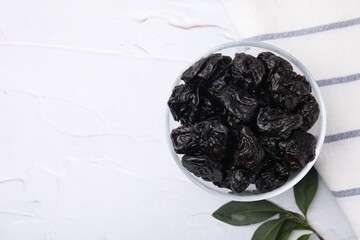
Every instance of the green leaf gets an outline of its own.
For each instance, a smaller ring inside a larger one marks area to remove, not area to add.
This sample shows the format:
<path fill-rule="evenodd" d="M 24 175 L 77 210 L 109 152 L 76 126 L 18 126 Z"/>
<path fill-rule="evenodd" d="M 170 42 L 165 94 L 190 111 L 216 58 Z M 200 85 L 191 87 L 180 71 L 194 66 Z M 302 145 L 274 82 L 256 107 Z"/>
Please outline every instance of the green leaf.
<path fill-rule="evenodd" d="M 308 240 L 311 236 L 313 234 L 306 234 L 301 236 L 296 240 Z"/>
<path fill-rule="evenodd" d="M 276 240 L 279 232 L 284 223 L 285 223 L 286 219 L 285 219 L 279 218 L 281 219 L 276 219 L 268 221 L 262 224 L 254 233 L 251 240 Z"/>
<path fill-rule="evenodd" d="M 318 184 L 318 176 L 316 171 L 313 167 L 308 173 L 299 183 L 294 186 L 294 192 L 296 203 L 299 208 L 304 215 L 306 216 L 309 207 L 311 203 L 315 196 L 317 190 Z"/>
<path fill-rule="evenodd" d="M 289 238 L 289 237 L 294 230 L 309 230 L 309 227 L 305 225 L 301 224 L 290 219 L 287 219 L 281 228 L 276 239 L 277 240 L 288 240 Z"/>
<path fill-rule="evenodd" d="M 212 214 L 212 216 L 219 220 L 232 225 L 239 226 L 243 226 L 261 222 L 277 214 L 282 213 L 286 213 L 286 211 L 278 206 L 266 200 L 251 202 L 239 202 L 233 201 L 226 204 L 221 207 Z"/>

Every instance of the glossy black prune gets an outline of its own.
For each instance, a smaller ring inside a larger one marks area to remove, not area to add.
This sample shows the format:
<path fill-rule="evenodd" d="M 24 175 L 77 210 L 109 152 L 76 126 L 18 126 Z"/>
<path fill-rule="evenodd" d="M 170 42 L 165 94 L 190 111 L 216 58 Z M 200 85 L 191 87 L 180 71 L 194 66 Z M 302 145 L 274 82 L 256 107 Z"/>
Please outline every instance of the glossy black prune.
<path fill-rule="evenodd" d="M 233 192 L 238 193 L 240 193 L 246 190 L 246 189 L 250 184 L 250 178 L 244 170 L 240 168 L 234 167 L 230 172 L 229 180 L 230 184 L 230 188 Z"/>
<path fill-rule="evenodd" d="M 315 156 L 316 142 L 316 138 L 312 134 L 304 132 L 296 132 L 291 135 L 289 139 L 279 144 L 284 150 L 284 160 L 288 166 L 291 172 L 297 172 L 301 170 L 308 163 L 314 160 Z"/>
<path fill-rule="evenodd" d="M 262 62 L 258 59 L 250 55 L 243 53 L 236 53 L 232 64 L 231 73 L 236 82 L 241 86 L 250 91 L 254 91 L 260 86 L 265 74 L 265 68 Z"/>
<path fill-rule="evenodd" d="M 190 125 L 207 119 L 214 116 L 216 108 L 213 104 L 208 97 L 199 94 L 199 90 L 200 89 L 185 85 L 179 85 L 174 88 L 171 96 L 168 101 L 168 105 L 175 121 L 179 121 L 185 125 Z"/>
<path fill-rule="evenodd" d="M 251 120 L 257 108 L 258 104 L 256 99 L 252 97 L 244 91 L 239 89 L 232 85 L 230 85 L 223 89 L 219 98 L 219 100 L 225 110 L 226 117 L 229 125 L 235 127 L 248 122 Z"/>
<path fill-rule="evenodd" d="M 315 98 L 310 94 L 304 97 L 304 98 L 295 109 L 295 112 L 303 116 L 303 124 L 300 128 L 300 130 L 305 131 L 309 130 L 315 123 L 317 120 L 319 116 L 320 112 L 319 106 Z"/>
<path fill-rule="evenodd" d="M 230 189 L 230 177 L 231 169 L 228 168 L 231 166 L 225 166 L 227 165 L 223 164 L 223 168 L 222 171 L 223 175 L 223 179 L 220 181 L 214 181 L 213 183 L 214 185 L 219 187 L 220 188 L 226 188 Z"/>
<path fill-rule="evenodd" d="M 302 101 L 303 98 L 311 92 L 311 87 L 309 83 L 304 76 L 299 75 L 292 71 L 287 69 L 281 69 L 276 72 L 270 76 L 269 81 L 270 79 L 270 87 L 269 87 L 271 99 L 276 105 L 283 109 L 287 110 L 291 110 L 295 108 L 298 103 Z"/>
<path fill-rule="evenodd" d="M 179 127 L 172 130 L 171 134 L 171 138 L 174 149 L 176 153 L 183 154 L 187 153 L 194 154 L 194 153 L 198 155 L 202 153 L 200 151 L 199 153 L 199 149 L 200 137 L 202 136 L 194 131 L 192 126 L 179 126 Z"/>
<path fill-rule="evenodd" d="M 222 91 L 227 87 L 230 80 L 229 81 L 230 76 L 229 75 L 225 75 L 223 76 L 218 78 L 210 84 L 207 90 L 210 94 L 211 95 L 217 99 L 220 97 Z"/>
<path fill-rule="evenodd" d="M 276 161 L 269 161 L 262 169 L 256 178 L 255 181 L 256 188 L 262 193 L 268 192 L 280 187 L 281 186 L 285 184 L 289 177 L 290 173 L 286 166 L 280 162 Z"/>
<path fill-rule="evenodd" d="M 302 126 L 303 122 L 302 116 L 299 114 L 293 114 L 287 113 L 279 109 L 265 108 L 261 108 L 257 117 L 257 126 L 258 130 L 264 135 L 272 137 L 276 137 L 285 139 L 289 137 L 292 132 L 293 131 L 300 128 Z"/>
<path fill-rule="evenodd" d="M 201 134 L 200 149 L 208 155 L 215 159 L 217 158 L 220 160 L 225 157 L 226 157 L 227 153 L 227 147 L 228 135 L 229 131 L 227 127 L 220 122 L 221 121 L 217 120 L 211 120 L 202 122 L 198 124 L 194 125 L 194 129 Z"/>
<path fill-rule="evenodd" d="M 182 80 L 187 83 L 190 83 L 195 80 L 196 77 L 204 67 L 206 63 L 209 59 L 211 57 L 213 57 L 213 55 L 209 55 L 208 57 L 202 58 L 196 62 L 186 70 L 183 73 L 181 77 Z"/>
<path fill-rule="evenodd" d="M 222 181 L 223 179 L 222 166 L 219 162 L 213 160 L 207 156 L 194 156 L 184 155 L 182 158 L 182 165 L 189 171 L 195 175 L 195 176 L 200 177 L 206 181 L 217 182 Z"/>
<path fill-rule="evenodd" d="M 261 107 L 268 107 L 273 105 L 271 101 L 271 97 L 268 90 L 266 89 L 261 89 L 257 92 L 256 97 L 257 101 L 258 99 L 258 106 Z"/>
<path fill-rule="evenodd" d="M 199 100 L 198 89 L 194 89 L 189 86 L 183 85 L 175 86 L 169 99 L 167 102 L 171 113 L 175 121 L 180 121 L 184 124 L 191 124 L 195 117 L 195 113 L 197 109 L 197 105 L 199 104 Z"/>
<path fill-rule="evenodd" d="M 231 57 L 226 56 L 222 56 L 219 52 L 215 54 L 212 54 L 205 58 L 201 59 L 191 66 L 182 74 L 181 79 L 187 84 L 199 86 L 208 84 L 215 80 L 219 77 L 221 77 L 229 66 L 232 61 Z"/>
<path fill-rule="evenodd" d="M 256 169 L 262 160 L 264 156 L 264 150 L 260 144 L 258 140 L 250 129 L 250 128 L 244 126 L 237 131 L 236 141 L 236 145 L 234 151 L 234 164 L 235 164 L 249 170 Z"/>
<path fill-rule="evenodd" d="M 213 182 L 214 185 L 220 188 L 226 188 L 230 189 L 230 184 L 229 179 L 226 175 L 223 179 L 224 180 L 218 181 Z"/>
<path fill-rule="evenodd" d="M 218 107 L 211 99 L 206 96 L 200 96 L 199 103 L 197 109 L 197 110 L 195 113 L 195 117 L 196 118 L 192 119 L 191 124 L 194 124 L 208 119 L 211 118 L 216 115 L 217 110 L 218 112 Z"/>
<path fill-rule="evenodd" d="M 282 160 L 283 156 L 283 151 L 279 146 L 279 139 L 275 137 L 261 136 L 259 136 L 259 140 L 261 145 L 265 151 L 267 157 L 271 159 L 278 160 Z"/>
<path fill-rule="evenodd" d="M 226 75 L 232 62 L 232 58 L 228 56 L 225 56 L 221 55 L 221 57 L 215 61 L 208 61 L 205 68 L 203 69 L 204 75 L 200 74 L 200 78 L 201 77 L 209 79 L 210 82 L 212 82 L 225 75 Z M 209 69 L 211 69 L 212 70 L 207 72 L 211 72 L 211 74 L 206 74 L 208 65 L 210 65 Z"/>
<path fill-rule="evenodd" d="M 270 52 L 262 52 L 256 57 L 259 59 L 263 62 L 264 65 L 267 72 L 267 73 L 271 74 L 276 72 L 276 71 L 280 69 L 284 69 L 293 70 L 293 68 L 291 64 L 289 62 L 282 58 L 277 56 Z"/>
<path fill-rule="evenodd" d="M 211 119 L 213 120 L 204 121 L 193 125 L 188 127 L 186 126 L 181 126 L 175 129 L 171 133 L 171 137 L 175 152 L 181 154 L 187 154 L 196 156 L 201 155 L 207 155 L 214 159 L 219 161 L 226 156 L 227 152 L 228 128 L 222 124 L 219 120 L 215 119 Z"/>

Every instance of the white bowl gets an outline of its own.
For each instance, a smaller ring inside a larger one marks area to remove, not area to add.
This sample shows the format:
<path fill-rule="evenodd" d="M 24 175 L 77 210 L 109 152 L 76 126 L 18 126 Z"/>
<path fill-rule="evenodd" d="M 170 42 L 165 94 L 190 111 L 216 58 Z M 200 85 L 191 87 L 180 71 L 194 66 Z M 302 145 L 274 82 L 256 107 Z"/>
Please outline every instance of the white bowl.
<path fill-rule="evenodd" d="M 214 185 L 210 182 L 205 181 L 200 178 L 195 176 L 182 166 L 181 161 L 181 155 L 175 153 L 170 136 L 171 130 L 179 126 L 180 124 L 174 120 L 167 106 L 166 117 L 166 137 L 169 149 L 176 163 L 182 172 L 195 184 L 201 188 L 215 195 L 237 201 L 256 201 L 270 198 L 280 194 L 291 188 L 303 178 L 314 165 L 321 151 L 325 136 L 326 128 L 326 112 L 323 100 L 319 89 L 316 82 L 307 69 L 296 59 L 288 53 L 278 48 L 268 44 L 256 42 L 237 41 L 220 45 L 212 49 L 193 62 L 195 62 L 201 58 L 205 57 L 212 53 L 222 53 L 233 58 L 236 53 L 243 52 L 251 55 L 256 56 L 261 52 L 268 51 L 285 59 L 291 63 L 295 72 L 305 76 L 310 83 L 312 88 L 312 94 L 316 99 L 320 108 L 320 114 L 318 119 L 314 126 L 309 131 L 317 138 L 316 151 L 316 155 L 314 160 L 306 165 L 300 172 L 294 175 L 290 176 L 289 180 L 282 186 L 270 192 L 262 193 L 256 190 L 254 184 L 251 184 L 243 193 L 234 193 L 230 190 L 225 188 L 220 188 Z M 174 86 L 181 84 L 181 73 L 176 80 Z"/>

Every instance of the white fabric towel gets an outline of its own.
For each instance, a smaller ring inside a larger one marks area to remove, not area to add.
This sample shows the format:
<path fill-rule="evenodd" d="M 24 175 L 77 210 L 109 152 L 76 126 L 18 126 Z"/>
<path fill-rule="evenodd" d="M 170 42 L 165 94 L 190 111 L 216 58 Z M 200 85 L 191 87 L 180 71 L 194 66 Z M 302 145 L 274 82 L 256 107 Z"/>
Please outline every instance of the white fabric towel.
<path fill-rule="evenodd" d="M 281 0 L 264 1 L 260 0 L 221 0 L 241 38 L 256 41 L 263 41 L 281 48 L 290 53 L 303 63 L 316 79 L 320 88 L 325 102 L 327 113 L 327 134 L 321 155 L 316 164 L 317 169 L 337 200 L 352 226 L 356 235 L 360 239 L 360 105 L 360 1 L 356 0 L 339 1 L 335 0 L 322 0 L 318 1 L 304 0 L 300 1 L 290 0 L 285 1 Z"/>

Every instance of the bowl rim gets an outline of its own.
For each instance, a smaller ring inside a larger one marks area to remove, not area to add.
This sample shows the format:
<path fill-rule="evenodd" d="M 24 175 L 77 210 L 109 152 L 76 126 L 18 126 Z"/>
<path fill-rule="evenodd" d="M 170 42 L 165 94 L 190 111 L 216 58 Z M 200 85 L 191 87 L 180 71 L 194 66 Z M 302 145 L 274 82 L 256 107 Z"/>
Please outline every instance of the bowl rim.
<path fill-rule="evenodd" d="M 302 63 L 295 58 L 295 57 L 283 50 L 270 44 L 260 42 L 246 41 L 235 41 L 218 45 L 212 48 L 203 54 L 189 65 L 185 70 L 198 60 L 209 55 L 209 54 L 218 52 L 225 49 L 242 46 L 243 47 L 255 47 L 264 49 L 272 52 L 284 57 L 297 67 L 304 75 L 311 85 L 313 94 L 317 96 L 320 109 L 320 114 L 317 121 L 320 121 L 320 130 L 317 140 L 315 153 L 316 153 L 314 160 L 309 163 L 293 178 L 280 187 L 272 191 L 255 195 L 244 196 L 233 194 L 220 192 L 213 189 L 200 182 L 198 177 L 195 176 L 187 170 L 181 165 L 181 160 L 178 155 L 174 150 L 170 136 L 170 125 L 169 123 L 170 111 L 167 105 L 166 108 L 166 122 L 165 120 L 166 138 L 168 148 L 174 160 L 180 169 L 187 177 L 191 181 L 197 186 L 214 195 L 231 200 L 246 202 L 263 200 L 274 197 L 290 189 L 302 179 L 311 169 L 319 157 L 324 142 L 326 131 L 326 111 L 324 102 L 319 88 L 315 80 L 311 74 Z M 181 76 L 184 71 L 181 71 L 180 75 L 176 79 L 171 90 L 181 82 Z M 172 91 L 170 91 L 168 98 L 170 97 Z"/>

